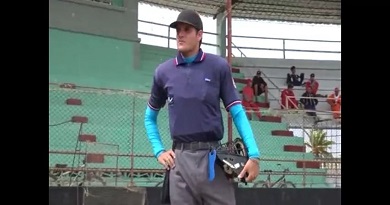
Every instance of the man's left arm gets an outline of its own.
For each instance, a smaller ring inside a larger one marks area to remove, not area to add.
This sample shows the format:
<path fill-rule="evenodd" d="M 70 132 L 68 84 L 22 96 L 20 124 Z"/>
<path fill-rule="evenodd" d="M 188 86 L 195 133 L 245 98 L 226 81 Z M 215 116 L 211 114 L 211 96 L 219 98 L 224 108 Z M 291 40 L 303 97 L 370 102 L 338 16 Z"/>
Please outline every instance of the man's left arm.
<path fill-rule="evenodd" d="M 260 153 L 258 148 L 249 122 L 240 100 L 235 84 L 232 77 L 229 65 L 226 62 L 220 70 L 220 97 L 222 100 L 226 109 L 231 115 L 234 123 L 244 143 L 248 150 L 248 154 L 249 158 L 260 158 Z"/>

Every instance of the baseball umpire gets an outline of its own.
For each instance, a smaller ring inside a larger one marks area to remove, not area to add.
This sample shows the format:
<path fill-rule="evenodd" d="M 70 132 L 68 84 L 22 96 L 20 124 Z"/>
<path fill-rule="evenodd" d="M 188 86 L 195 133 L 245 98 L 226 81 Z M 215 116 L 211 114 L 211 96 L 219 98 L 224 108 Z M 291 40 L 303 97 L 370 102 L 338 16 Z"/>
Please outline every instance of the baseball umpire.
<path fill-rule="evenodd" d="M 228 178 L 221 166 L 214 166 L 215 162 L 215 148 L 220 144 L 224 130 L 220 102 L 221 98 L 225 109 L 229 112 L 247 150 L 248 159 L 241 173 L 239 173 L 238 178 L 243 178 L 248 182 L 252 181 L 259 175 L 259 160 L 260 154 L 249 123 L 237 92 L 230 70 L 230 66 L 224 58 L 211 54 L 203 52 L 200 46 L 202 42 L 203 26 L 202 20 L 196 11 L 184 10 L 178 16 L 177 20 L 169 25 L 176 30 L 176 36 L 178 53 L 176 57 L 168 60 L 159 65 L 155 70 L 150 98 L 145 113 L 145 128 L 155 156 L 158 160 L 169 172 L 169 188 L 170 204 L 175 205 L 235 205 L 234 185 Z M 169 114 L 169 124 L 173 145 L 172 149 L 166 150 L 161 140 L 157 124 L 157 117 L 160 109 L 167 104 Z"/>

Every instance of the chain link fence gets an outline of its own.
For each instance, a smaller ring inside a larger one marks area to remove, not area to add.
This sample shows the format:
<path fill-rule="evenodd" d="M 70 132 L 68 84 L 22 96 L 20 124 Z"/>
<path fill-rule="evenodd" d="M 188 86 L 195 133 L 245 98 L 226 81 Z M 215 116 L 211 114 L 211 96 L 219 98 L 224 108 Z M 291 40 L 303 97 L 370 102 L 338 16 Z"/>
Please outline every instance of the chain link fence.
<path fill-rule="evenodd" d="M 49 185 L 76 185 L 82 183 L 87 185 L 144 186 L 157 186 L 162 180 L 164 171 L 161 166 L 152 155 L 152 148 L 148 140 L 144 126 L 144 114 L 149 94 L 129 91 L 74 87 L 74 85 L 57 85 L 49 84 Z M 261 152 L 261 173 L 255 182 L 241 187 L 264 187 L 268 180 L 275 183 L 281 176 L 296 187 L 340 187 L 341 155 L 341 125 L 332 120 L 313 123 L 303 113 L 287 114 L 270 110 L 262 110 L 262 118 L 258 119 L 254 114 L 250 121 L 258 145 Z M 170 148 L 172 144 L 170 137 L 167 108 L 159 111 L 158 126 L 165 147 Z M 227 115 L 225 111 L 224 116 L 225 135 L 223 141 L 227 141 Z M 233 139 L 239 136 L 237 129 L 233 126 Z M 283 186 L 276 183 L 274 187 Z M 318 149 L 325 144 L 326 148 Z"/>

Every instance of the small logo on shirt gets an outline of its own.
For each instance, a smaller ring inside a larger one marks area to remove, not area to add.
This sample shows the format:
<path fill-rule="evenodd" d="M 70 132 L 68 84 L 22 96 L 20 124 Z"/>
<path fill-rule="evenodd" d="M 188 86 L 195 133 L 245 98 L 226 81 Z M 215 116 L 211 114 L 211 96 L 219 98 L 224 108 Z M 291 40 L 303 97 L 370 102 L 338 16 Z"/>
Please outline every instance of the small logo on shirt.
<path fill-rule="evenodd" d="M 169 105 L 171 105 L 175 102 L 174 101 L 173 95 L 169 95 L 167 99 Z"/>

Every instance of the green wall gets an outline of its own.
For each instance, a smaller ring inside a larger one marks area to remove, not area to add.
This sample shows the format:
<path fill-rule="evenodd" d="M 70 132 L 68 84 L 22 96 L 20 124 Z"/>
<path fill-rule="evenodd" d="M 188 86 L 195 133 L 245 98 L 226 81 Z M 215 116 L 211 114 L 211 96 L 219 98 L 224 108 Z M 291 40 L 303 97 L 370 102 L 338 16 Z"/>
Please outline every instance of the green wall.
<path fill-rule="evenodd" d="M 70 82 L 89 86 L 119 88 L 128 88 L 132 69 L 132 64 L 134 56 L 133 49 L 134 42 L 78 33 L 69 32 L 55 29 L 49 29 L 49 82 Z"/>

